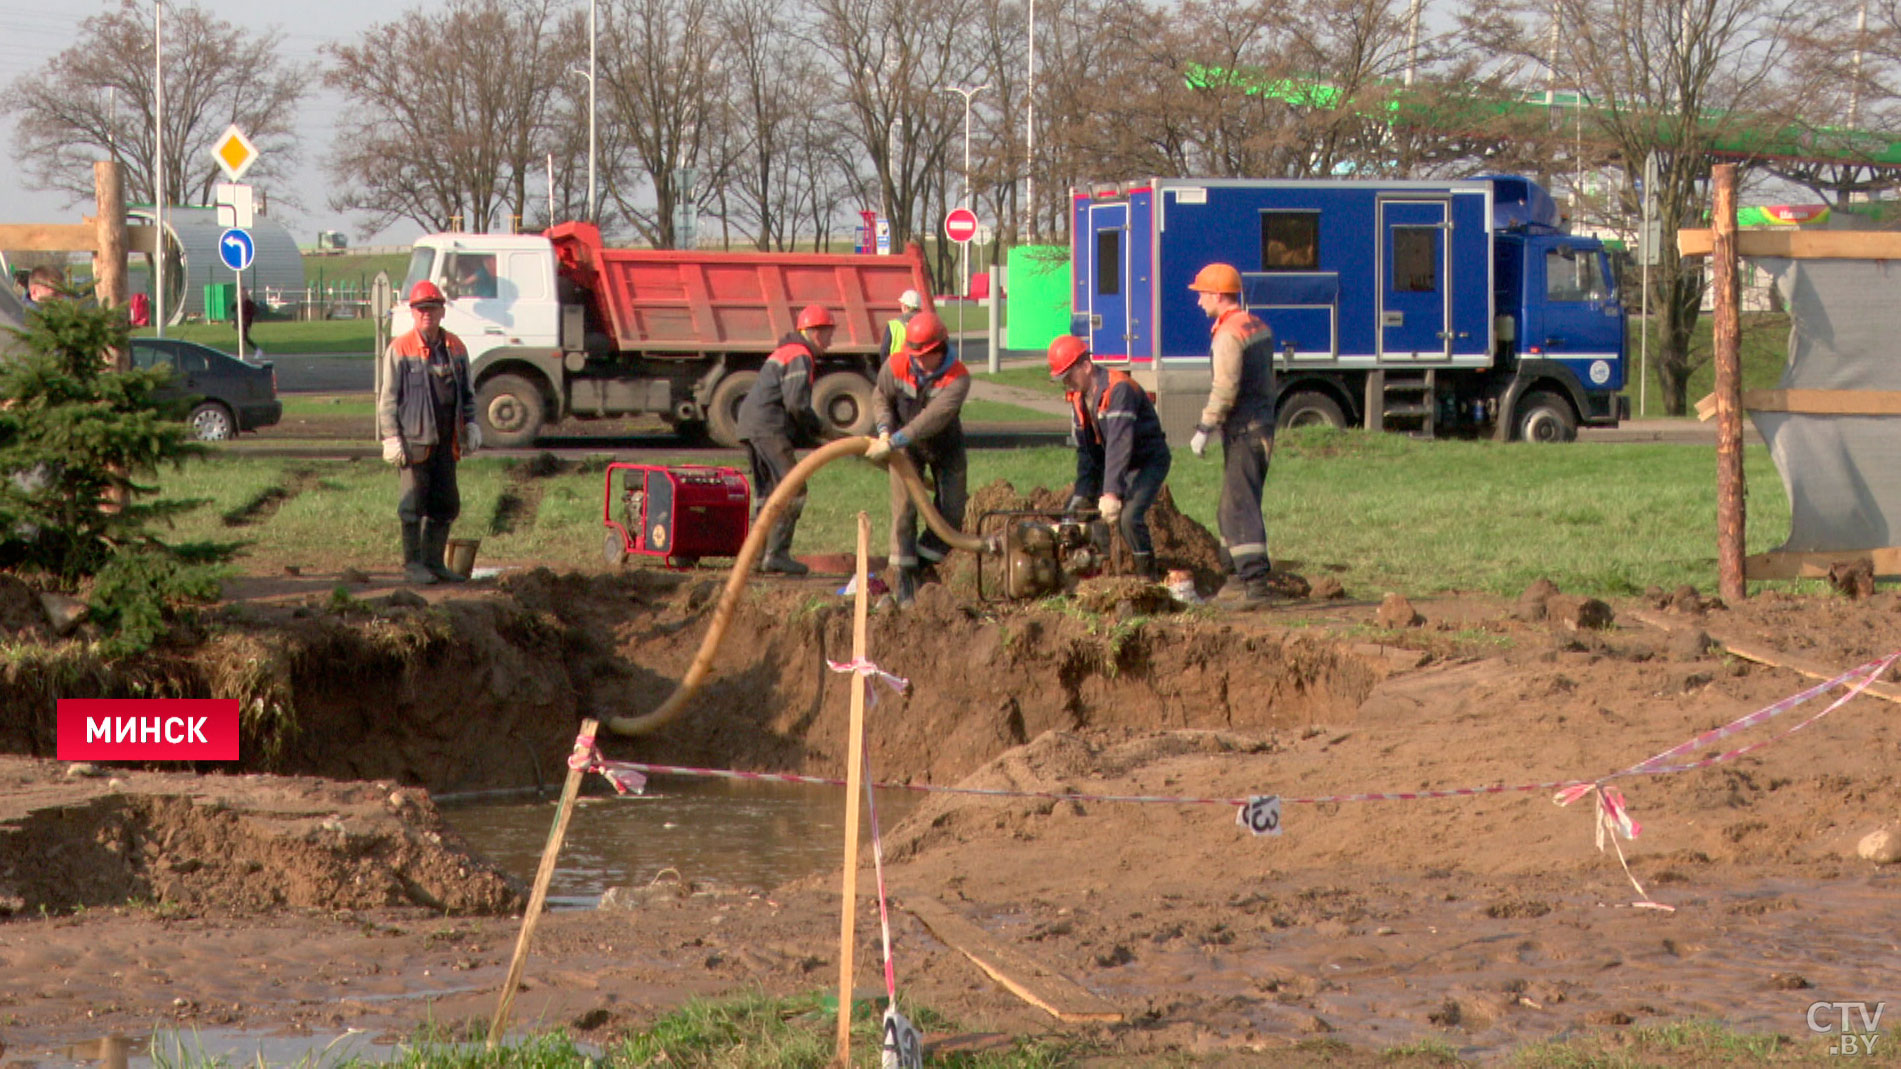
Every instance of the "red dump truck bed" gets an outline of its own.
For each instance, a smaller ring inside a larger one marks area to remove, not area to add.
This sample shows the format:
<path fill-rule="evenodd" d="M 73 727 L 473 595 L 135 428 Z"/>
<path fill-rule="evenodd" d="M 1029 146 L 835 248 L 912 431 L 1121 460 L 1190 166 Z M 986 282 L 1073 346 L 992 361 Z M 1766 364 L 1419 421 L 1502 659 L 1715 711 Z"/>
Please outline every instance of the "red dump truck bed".
<path fill-rule="evenodd" d="M 881 353 L 885 343 L 887 322 L 899 314 L 899 295 L 914 288 L 932 306 L 921 250 L 915 244 L 896 256 L 801 253 L 723 253 L 682 250 L 628 250 L 603 248 L 597 227 L 584 223 L 565 223 L 548 230 L 563 276 L 590 293 L 600 323 L 610 329 L 619 350 L 658 356 L 729 352 L 764 352 L 793 329 L 798 310 L 813 303 L 829 308 L 839 323 L 830 350 L 837 355 Z"/>

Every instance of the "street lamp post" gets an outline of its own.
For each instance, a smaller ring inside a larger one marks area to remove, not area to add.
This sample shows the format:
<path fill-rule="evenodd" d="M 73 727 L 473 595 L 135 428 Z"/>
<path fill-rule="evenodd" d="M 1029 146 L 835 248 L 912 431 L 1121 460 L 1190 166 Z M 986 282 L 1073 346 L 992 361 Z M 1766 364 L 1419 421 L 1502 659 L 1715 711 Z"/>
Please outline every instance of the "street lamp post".
<path fill-rule="evenodd" d="M 972 88 L 953 86 L 941 87 L 944 91 L 958 93 L 964 100 L 964 142 L 963 207 L 970 208 L 972 195 L 970 175 L 971 169 L 971 126 L 972 98 L 978 93 L 990 87 L 988 83 Z M 959 303 L 959 343 L 960 355 L 963 342 L 964 310 L 969 297 L 970 285 L 969 262 L 969 242 L 962 242 L 960 246 L 962 285 L 964 301 Z"/>
<path fill-rule="evenodd" d="M 596 9 L 596 0 L 589 0 L 589 69 L 588 74 L 589 96 L 588 196 L 587 209 L 589 222 L 598 223 L 598 208 L 596 180 L 597 166 L 597 106 L 596 95 L 598 23 Z"/>
<path fill-rule="evenodd" d="M 166 196 L 163 155 L 163 137 L 162 0 L 154 0 L 155 76 L 154 91 L 154 149 L 153 160 L 155 237 L 153 267 L 153 313 L 157 336 L 163 337 L 165 332 L 164 264 L 166 247 L 164 221 L 164 207 Z"/>
<path fill-rule="evenodd" d="M 595 75 L 592 70 L 583 70 L 577 66 L 569 68 L 571 74 L 586 79 L 589 87 L 589 123 L 588 191 L 585 212 L 587 221 L 596 222 L 596 150 Z"/>
<path fill-rule="evenodd" d="M 1037 223 L 1035 204 L 1035 166 L 1034 162 L 1035 140 L 1035 120 L 1034 103 L 1036 68 L 1035 49 L 1036 38 L 1035 0 L 1028 0 L 1028 87 L 1026 93 L 1025 197 L 1024 204 L 1024 214 L 1026 221 L 1023 229 L 1029 240 L 1034 241 Z"/>

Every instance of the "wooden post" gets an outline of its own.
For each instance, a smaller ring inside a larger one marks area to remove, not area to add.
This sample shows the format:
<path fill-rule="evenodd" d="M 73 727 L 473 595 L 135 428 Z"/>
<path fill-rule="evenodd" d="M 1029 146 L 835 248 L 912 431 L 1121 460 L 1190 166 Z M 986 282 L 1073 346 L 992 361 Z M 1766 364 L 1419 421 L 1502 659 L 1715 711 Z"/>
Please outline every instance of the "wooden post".
<path fill-rule="evenodd" d="M 855 671 L 851 675 L 850 712 L 844 842 L 843 901 L 840 935 L 840 973 L 835 1064 L 844 1067 L 850 1066 L 850 1027 L 854 978 L 856 881 L 863 757 L 863 734 L 866 676 Z M 858 513 L 853 660 L 860 663 L 866 658 L 869 594 L 868 543 L 871 529 L 867 512 Z"/>
<path fill-rule="evenodd" d="M 487 1038 L 487 1048 L 496 1047 L 505 1028 L 514 997 L 519 985 L 532 935 L 543 907 L 584 771 L 570 767 L 556 814 L 535 879 L 516 947 Z M 582 720 L 577 747 L 591 747 L 598 728 L 597 719 Z"/>
<path fill-rule="evenodd" d="M 121 168 L 115 160 L 95 161 L 96 239 L 93 263 L 97 298 L 101 306 L 111 308 L 124 307 L 127 301 L 127 237 Z M 116 370 L 125 371 L 131 368 L 129 349 L 113 351 L 112 361 Z"/>
<path fill-rule="evenodd" d="M 1737 243 L 1736 170 L 1734 163 L 1713 166 L 1713 246 L 1711 259 L 1713 298 L 1714 386 L 1717 418 L 1718 543 L 1719 593 L 1726 602 L 1738 603 L 1747 596 L 1744 574 L 1745 516 L 1740 359 L 1740 299 Z"/>

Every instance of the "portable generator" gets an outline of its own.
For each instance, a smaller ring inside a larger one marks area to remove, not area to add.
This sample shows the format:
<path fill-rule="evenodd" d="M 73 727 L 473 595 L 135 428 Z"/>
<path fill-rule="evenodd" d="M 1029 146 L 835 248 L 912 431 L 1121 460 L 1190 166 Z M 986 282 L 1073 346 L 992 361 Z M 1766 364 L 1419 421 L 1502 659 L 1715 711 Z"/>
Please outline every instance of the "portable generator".
<path fill-rule="evenodd" d="M 619 462 L 607 465 L 603 517 L 607 530 L 603 553 L 609 564 L 620 564 L 629 554 L 662 557 L 669 567 L 689 567 L 703 557 L 735 557 L 740 551 L 749 531 L 750 489 L 744 476 L 734 468 L 693 465 L 662 466 Z"/>

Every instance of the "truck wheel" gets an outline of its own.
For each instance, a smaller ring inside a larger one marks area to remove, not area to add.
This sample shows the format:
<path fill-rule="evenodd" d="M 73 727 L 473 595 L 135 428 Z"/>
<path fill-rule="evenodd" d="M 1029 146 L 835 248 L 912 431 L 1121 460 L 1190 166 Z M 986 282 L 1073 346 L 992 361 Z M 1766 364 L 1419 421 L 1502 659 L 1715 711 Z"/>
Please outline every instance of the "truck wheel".
<path fill-rule="evenodd" d="M 820 377 L 815 385 L 812 401 L 813 407 L 825 424 L 848 436 L 870 435 L 873 429 L 872 396 L 873 385 L 862 376 L 851 372 L 835 372 Z"/>
<path fill-rule="evenodd" d="M 1299 392 L 1284 399 L 1278 411 L 1277 420 L 1277 429 L 1286 430 L 1304 427 L 1322 426 L 1337 429 L 1345 429 L 1346 419 L 1340 407 L 1332 398 L 1317 392 Z"/>
<path fill-rule="evenodd" d="M 739 371 L 722 378 L 713 391 L 707 414 L 707 429 L 712 440 L 723 447 L 736 448 L 740 445 L 738 422 L 739 408 L 759 376 L 755 371 Z"/>
<path fill-rule="evenodd" d="M 540 391 L 525 378 L 514 375 L 499 375 L 484 383 L 476 394 L 476 411 L 482 424 L 485 444 L 501 448 L 522 448 L 533 444 L 544 422 L 544 401 Z"/>
<path fill-rule="evenodd" d="M 1550 392 L 1537 391 L 1528 395 L 1519 402 L 1517 420 L 1517 439 L 1530 442 L 1568 442 L 1576 440 L 1577 420 L 1570 406 L 1564 399 Z"/>

